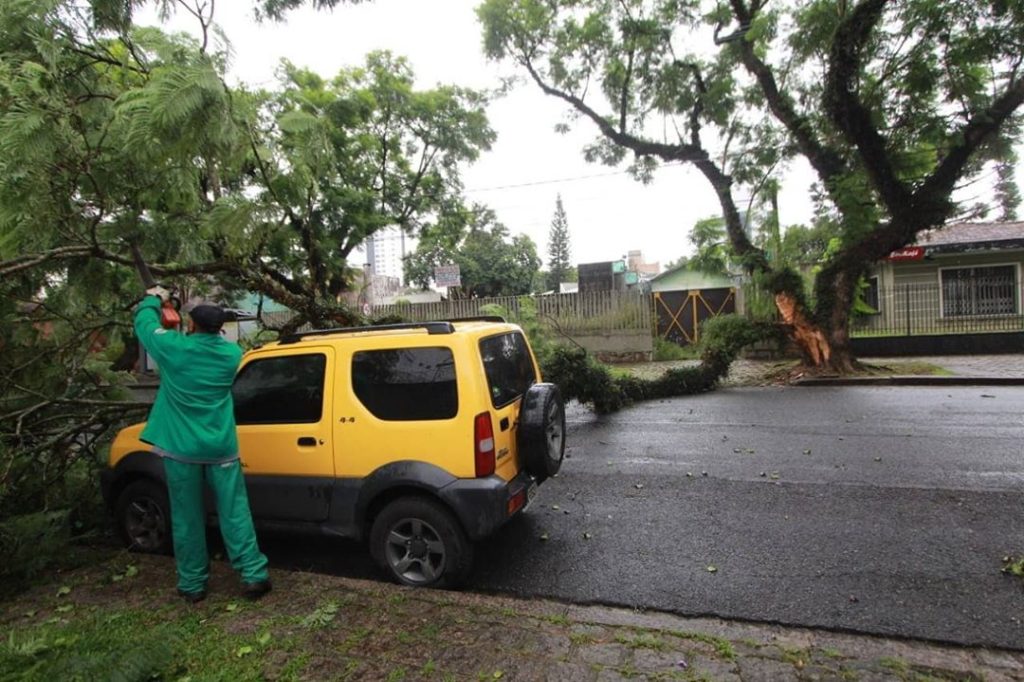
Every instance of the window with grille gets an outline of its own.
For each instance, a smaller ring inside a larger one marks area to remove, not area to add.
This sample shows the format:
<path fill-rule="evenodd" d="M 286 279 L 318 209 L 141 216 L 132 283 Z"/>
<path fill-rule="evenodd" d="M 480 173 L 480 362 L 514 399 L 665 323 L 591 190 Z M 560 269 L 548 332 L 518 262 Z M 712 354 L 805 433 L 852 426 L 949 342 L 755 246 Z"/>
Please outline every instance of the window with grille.
<path fill-rule="evenodd" d="M 942 289 L 942 308 L 944 317 L 988 316 L 995 315 L 1012 315 L 1018 313 L 1016 270 L 1014 265 L 1001 265 L 942 269 L 940 273 Z"/>
<path fill-rule="evenodd" d="M 862 289 L 863 302 L 873 310 L 868 314 L 877 314 L 881 312 L 879 296 L 879 279 L 876 275 L 866 279 L 866 286 Z"/>

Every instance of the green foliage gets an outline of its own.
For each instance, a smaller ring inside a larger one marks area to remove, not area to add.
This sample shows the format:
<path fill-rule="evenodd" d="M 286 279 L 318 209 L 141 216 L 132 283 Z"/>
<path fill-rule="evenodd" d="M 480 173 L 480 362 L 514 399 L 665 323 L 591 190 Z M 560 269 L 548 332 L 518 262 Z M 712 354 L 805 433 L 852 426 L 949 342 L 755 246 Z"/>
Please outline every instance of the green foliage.
<path fill-rule="evenodd" d="M 320 605 L 311 613 L 302 619 L 301 623 L 305 628 L 312 629 L 321 629 L 331 624 L 335 619 L 340 608 L 338 602 L 332 600 Z"/>
<path fill-rule="evenodd" d="M 867 278 L 861 277 L 858 281 L 854 294 L 854 301 L 851 310 L 852 317 L 860 317 L 877 314 L 880 312 L 867 303 L 866 298 L 866 294 L 870 287 L 870 283 Z"/>
<path fill-rule="evenodd" d="M 1013 145 L 1021 135 L 1019 57 L 1024 50 L 1024 12 L 1019 3 L 966 3 L 955 0 L 909 0 L 897 3 L 867 2 L 838 5 L 831 0 L 751 4 L 666 0 L 638 3 L 597 0 L 487 0 L 476 10 L 483 26 L 484 49 L 489 58 L 516 62 L 535 84 L 567 105 L 569 121 L 594 126 L 599 138 L 584 150 L 585 159 L 617 166 L 633 153 L 632 175 L 645 182 L 658 162 L 694 162 L 720 201 L 726 232 L 710 222 L 696 231 L 698 269 L 720 273 L 729 257 L 721 248 L 726 233 L 737 260 L 747 270 L 765 271 L 767 291 L 786 290 L 824 331 L 847 322 L 852 295 L 827 289 L 850 286 L 870 264 L 958 214 L 952 191 L 962 180 L 979 178 L 988 162 L 997 162 L 997 197 L 1005 216 L 1012 216 L 1020 200 L 1012 179 Z M 751 220 L 776 193 L 776 177 L 797 154 L 807 158 L 820 180 L 813 193 L 818 217 L 815 228 L 780 238 L 774 207 L 765 220 Z M 772 276 L 777 266 L 800 266 L 827 261 L 810 311 L 800 278 Z M 702 49 L 711 32 L 717 49 Z M 763 228 L 752 239 L 745 223 Z M 750 197 L 745 208 L 734 197 Z"/>
<path fill-rule="evenodd" d="M 67 511 L 33 513 L 9 517 L 0 523 L 0 555 L 5 558 L 0 564 L 0 582 L 4 583 L 6 593 L 12 585 L 18 585 L 41 574 L 47 567 L 67 551 L 70 536 L 68 515 Z"/>
<path fill-rule="evenodd" d="M 486 119 L 484 94 L 451 85 L 419 90 L 408 61 L 385 52 L 369 54 L 362 66 L 343 69 L 330 80 L 286 62 L 271 90 L 251 91 L 224 83 L 229 48 L 215 40 L 206 46 L 185 34 L 133 26 L 130 13 L 140 2 L 93 1 L 91 16 L 85 5 L 64 0 L 0 2 L 0 517 L 67 508 L 74 525 L 97 519 L 96 469 L 113 434 L 148 410 L 126 391 L 139 352 L 131 332 L 131 312 L 141 292 L 127 244 L 137 242 L 157 277 L 184 295 L 217 296 L 228 302 L 247 290 L 263 294 L 296 312 L 289 325 L 350 323 L 357 318 L 339 299 L 352 280 L 346 261 L 350 251 L 384 225 L 417 231 L 460 197 L 459 167 L 489 147 L 494 137 Z"/>
<path fill-rule="evenodd" d="M 728 371 L 729 367 L 743 348 L 778 333 L 774 326 L 754 323 L 744 317 L 737 315 L 723 315 L 710 318 L 702 324 L 700 346 L 702 362 L 706 371 L 717 379 L 723 377 Z"/>
<path fill-rule="evenodd" d="M 653 360 L 658 361 L 674 361 L 696 359 L 698 356 L 697 352 L 691 347 L 684 347 L 660 337 L 654 337 L 654 343 Z"/>
<path fill-rule="evenodd" d="M 182 654 L 182 642 L 176 628 L 163 624 L 153 626 L 149 613 L 112 612 L 104 610 L 71 628 L 68 620 L 57 616 L 36 629 L 21 628 L 8 634 L 6 641 L 0 639 L 0 668 L 12 679 L 114 680 L 121 682 L 142 682 L 166 675 L 174 671 Z"/>
<path fill-rule="evenodd" d="M 724 220 L 719 216 L 700 220 L 696 222 L 690 232 L 689 240 L 694 246 L 697 252 L 686 262 L 687 266 L 709 275 L 727 275 L 732 251 L 727 239 Z"/>
<path fill-rule="evenodd" d="M 657 379 L 646 379 L 630 376 L 618 376 L 608 367 L 598 362 L 583 349 L 556 346 L 541 365 L 545 380 L 558 384 L 566 400 L 574 399 L 590 406 L 598 414 L 613 412 L 638 401 L 690 395 L 710 390 L 728 373 L 729 367 L 744 347 L 777 333 L 773 326 L 753 323 L 738 315 L 727 315 L 709 319 L 702 327 L 702 340 L 699 347 L 701 362 L 699 366 L 670 369 Z"/>
<path fill-rule="evenodd" d="M 770 322 L 778 319 L 778 309 L 775 303 L 774 295 L 760 286 L 756 280 L 743 282 L 744 309 L 747 315 L 751 320 L 759 322 Z"/>
<path fill-rule="evenodd" d="M 780 262 L 795 267 L 817 265 L 824 259 L 830 242 L 834 237 L 837 230 L 836 226 L 826 221 L 817 221 L 810 227 L 799 225 L 793 225 L 786 228 L 783 233 L 780 252 Z"/>
<path fill-rule="evenodd" d="M 541 370 L 545 380 L 558 385 L 565 400 L 576 400 L 581 403 L 590 405 L 596 413 L 601 414 L 617 411 L 630 402 L 620 389 L 608 367 L 598 362 L 583 349 L 564 346 L 556 346 L 542 365 Z"/>
<path fill-rule="evenodd" d="M 257 0 L 256 5 L 257 16 L 264 17 L 279 21 L 283 20 L 289 12 L 307 5 L 319 10 L 332 9 L 341 4 L 358 4 L 365 0 Z"/>
<path fill-rule="evenodd" d="M 1008 555 L 1003 558 L 1001 571 L 1006 574 L 1022 578 L 1024 578 L 1024 556 Z"/>
<path fill-rule="evenodd" d="M 518 295 L 531 293 L 540 264 L 533 241 L 525 235 L 516 235 L 510 238 L 507 228 L 497 221 L 493 211 L 480 206 L 474 206 L 471 210 L 457 207 L 442 215 L 436 224 L 424 231 L 415 251 L 405 262 L 405 275 L 408 280 L 426 288 L 433 279 L 434 268 L 439 265 L 455 264 L 460 267 L 461 286 L 448 292 L 454 297 L 464 298 Z"/>
<path fill-rule="evenodd" d="M 547 289 L 558 293 L 560 283 L 566 281 L 572 281 L 571 274 L 574 270 L 571 260 L 570 238 L 568 224 L 560 193 L 556 201 L 556 207 L 549 234 L 548 257 Z"/>

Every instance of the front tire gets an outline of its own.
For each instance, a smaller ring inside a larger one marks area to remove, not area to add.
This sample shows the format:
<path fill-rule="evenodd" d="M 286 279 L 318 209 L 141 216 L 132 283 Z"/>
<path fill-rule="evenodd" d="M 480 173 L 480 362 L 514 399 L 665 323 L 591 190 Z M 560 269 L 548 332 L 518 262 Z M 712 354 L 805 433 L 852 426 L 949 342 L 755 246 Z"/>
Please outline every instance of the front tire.
<path fill-rule="evenodd" d="M 463 582 L 472 567 L 473 548 L 457 519 L 439 503 L 421 497 L 402 497 L 388 504 L 375 518 L 370 535 L 370 550 L 375 561 L 397 582 L 416 587 L 455 587 Z"/>
<path fill-rule="evenodd" d="M 170 506 L 166 488 L 155 481 L 145 479 L 135 481 L 126 486 L 117 499 L 115 506 L 115 516 L 118 532 L 131 550 L 143 553 L 158 554 L 172 554 L 173 548 L 170 518 Z"/>

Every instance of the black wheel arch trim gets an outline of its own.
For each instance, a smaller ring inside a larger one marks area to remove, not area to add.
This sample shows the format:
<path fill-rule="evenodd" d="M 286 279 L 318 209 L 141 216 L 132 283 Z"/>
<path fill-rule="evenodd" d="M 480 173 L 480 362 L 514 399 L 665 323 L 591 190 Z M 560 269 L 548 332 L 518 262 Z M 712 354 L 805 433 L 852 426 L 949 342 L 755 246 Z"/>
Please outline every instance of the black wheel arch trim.
<path fill-rule="evenodd" d="M 159 456 L 149 451 L 134 451 L 119 460 L 114 467 L 107 467 L 100 473 L 101 490 L 107 507 L 112 508 L 120 492 L 128 483 L 139 478 L 148 478 L 165 484 L 165 474 L 163 464 Z"/>
<path fill-rule="evenodd" d="M 368 520 L 367 516 L 374 502 L 389 491 L 402 488 L 415 488 L 440 499 L 440 490 L 459 479 L 436 465 L 419 461 L 404 460 L 389 463 L 373 471 L 360 482 L 355 507 L 357 527 L 364 528 Z"/>
<path fill-rule="evenodd" d="M 497 476 L 470 479 L 458 478 L 438 466 L 420 461 L 400 461 L 384 465 L 363 479 L 357 496 L 355 525 L 360 535 L 365 534 L 373 505 L 391 491 L 403 489 L 421 491 L 425 494 L 438 500 L 453 512 L 470 539 L 477 540 L 487 536 L 508 520 L 507 507 L 509 483 Z"/>

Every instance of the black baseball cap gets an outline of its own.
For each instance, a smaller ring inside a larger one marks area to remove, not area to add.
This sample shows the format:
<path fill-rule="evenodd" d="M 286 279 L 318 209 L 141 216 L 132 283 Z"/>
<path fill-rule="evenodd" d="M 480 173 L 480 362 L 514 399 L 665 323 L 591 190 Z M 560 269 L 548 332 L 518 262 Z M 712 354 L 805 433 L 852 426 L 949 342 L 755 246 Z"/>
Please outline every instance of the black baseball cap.
<path fill-rule="evenodd" d="M 215 332 L 219 331 L 229 316 L 223 307 L 213 304 L 204 304 L 195 305 L 188 314 L 197 326 L 206 331 Z"/>

